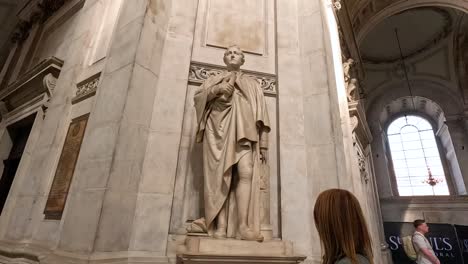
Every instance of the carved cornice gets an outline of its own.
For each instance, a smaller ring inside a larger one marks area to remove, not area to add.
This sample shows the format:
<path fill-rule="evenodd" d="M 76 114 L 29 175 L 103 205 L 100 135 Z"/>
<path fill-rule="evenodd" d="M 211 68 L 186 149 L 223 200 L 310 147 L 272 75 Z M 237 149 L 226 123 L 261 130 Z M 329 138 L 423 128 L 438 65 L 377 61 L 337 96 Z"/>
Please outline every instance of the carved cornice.
<path fill-rule="evenodd" d="M 192 62 L 190 66 L 189 75 L 189 82 L 196 85 L 200 85 L 207 79 L 211 76 L 217 75 L 224 71 L 226 68 L 221 66 L 196 62 Z M 273 95 L 277 95 L 277 79 L 275 75 L 271 74 L 257 72 L 245 70 L 242 70 L 246 75 L 251 77 L 258 81 L 263 89 L 265 94 Z"/>
<path fill-rule="evenodd" d="M 77 88 L 75 97 L 72 99 L 72 103 L 74 104 L 86 99 L 92 96 L 96 93 L 99 83 L 101 73 L 98 73 L 83 81 L 77 84 Z"/>
<path fill-rule="evenodd" d="M 383 203 L 402 205 L 403 206 L 409 204 L 430 204 L 434 205 L 445 206 L 445 204 L 459 204 L 463 207 L 467 209 L 468 195 L 452 195 L 450 196 L 423 196 L 401 197 L 396 197 L 382 198 L 379 200 Z"/>
<path fill-rule="evenodd" d="M 63 61 L 54 57 L 51 57 L 42 61 L 32 69 L 21 76 L 14 82 L 4 89 L 0 91 L 0 100 L 4 102 L 8 110 L 11 111 L 17 108 L 43 93 L 47 94 L 50 96 L 55 88 L 56 80 L 60 73 Z"/>
<path fill-rule="evenodd" d="M 14 43 L 20 43 L 27 39 L 30 31 L 33 25 L 37 22 L 42 23 L 45 21 L 64 5 L 68 0 L 41 0 L 43 1 L 36 0 L 38 1 L 33 1 L 27 5 L 19 15 L 20 20 L 16 26 L 11 37 L 11 41 Z"/>

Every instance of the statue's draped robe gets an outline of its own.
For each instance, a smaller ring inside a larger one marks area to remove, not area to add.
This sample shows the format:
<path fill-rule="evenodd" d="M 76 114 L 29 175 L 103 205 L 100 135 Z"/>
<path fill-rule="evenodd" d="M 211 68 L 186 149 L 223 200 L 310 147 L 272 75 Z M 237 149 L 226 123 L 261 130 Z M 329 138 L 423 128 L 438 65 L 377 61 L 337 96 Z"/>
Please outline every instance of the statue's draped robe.
<path fill-rule="evenodd" d="M 235 89 L 231 97 L 221 96 L 209 100 L 214 87 L 230 76 L 231 72 L 224 72 L 218 75 L 208 78 L 196 93 L 194 98 L 198 124 L 197 135 L 197 142 L 203 142 L 204 188 L 204 194 L 205 216 L 208 232 L 212 234 L 214 227 L 214 221 L 226 200 L 228 219 L 227 236 L 232 237 L 236 236 L 237 214 L 234 189 L 232 185 L 233 172 L 232 168 L 247 152 L 252 151 L 253 159 L 253 171 L 251 195 L 249 206 L 248 225 L 254 231 L 260 234 L 259 168 L 260 162 L 259 147 L 267 147 L 267 134 L 270 130 L 269 118 L 262 88 L 257 81 L 238 72 L 235 84 Z"/>

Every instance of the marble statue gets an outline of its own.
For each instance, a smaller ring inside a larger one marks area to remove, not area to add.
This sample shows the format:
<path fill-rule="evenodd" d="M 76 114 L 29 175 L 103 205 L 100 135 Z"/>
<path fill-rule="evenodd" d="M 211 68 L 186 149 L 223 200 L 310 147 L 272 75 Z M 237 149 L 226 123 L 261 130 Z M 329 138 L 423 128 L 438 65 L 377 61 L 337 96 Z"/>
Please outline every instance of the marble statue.
<path fill-rule="evenodd" d="M 346 89 L 348 102 L 352 102 L 356 100 L 356 96 L 355 93 L 358 86 L 358 82 L 356 78 L 351 78 L 347 84 L 347 85 Z"/>
<path fill-rule="evenodd" d="M 224 62 L 227 66 L 227 70 L 215 76 L 208 78 L 196 92 L 194 98 L 198 124 L 196 140 L 203 144 L 204 194 L 205 218 L 194 221 L 188 232 L 206 231 L 213 238 L 234 238 L 248 240 L 263 240 L 260 230 L 260 211 L 262 206 L 260 200 L 260 182 L 263 164 L 267 163 L 268 137 L 270 126 L 266 104 L 262 88 L 256 80 L 244 74 L 240 69 L 244 62 L 244 54 L 238 46 L 231 46 L 224 52 Z"/>
<path fill-rule="evenodd" d="M 347 86 L 351 79 L 351 67 L 354 63 L 354 60 L 352 58 L 348 58 L 343 64 L 343 69 L 345 82 L 345 86 Z"/>

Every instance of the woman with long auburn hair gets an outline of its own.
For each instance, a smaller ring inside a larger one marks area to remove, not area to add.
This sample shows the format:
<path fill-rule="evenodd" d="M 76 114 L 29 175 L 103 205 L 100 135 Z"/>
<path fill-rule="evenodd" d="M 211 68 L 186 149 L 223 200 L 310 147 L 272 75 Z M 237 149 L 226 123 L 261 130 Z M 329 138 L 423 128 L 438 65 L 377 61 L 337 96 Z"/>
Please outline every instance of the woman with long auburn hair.
<path fill-rule="evenodd" d="M 340 189 L 330 189 L 320 193 L 315 204 L 314 213 L 315 224 L 319 234 L 321 242 L 323 254 L 323 264 L 373 264 L 373 254 L 371 245 L 371 241 L 366 222 L 363 215 L 361 207 L 356 197 L 348 191 Z"/>

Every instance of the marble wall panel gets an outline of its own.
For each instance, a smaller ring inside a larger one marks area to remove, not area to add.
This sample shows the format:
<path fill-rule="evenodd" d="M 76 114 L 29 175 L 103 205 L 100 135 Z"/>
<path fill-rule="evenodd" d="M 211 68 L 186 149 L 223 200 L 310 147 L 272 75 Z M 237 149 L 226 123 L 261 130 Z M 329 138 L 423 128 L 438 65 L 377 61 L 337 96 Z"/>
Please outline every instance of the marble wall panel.
<path fill-rule="evenodd" d="M 67 57 L 71 46 L 70 42 L 73 40 L 74 26 L 79 19 L 78 12 L 72 16 L 68 18 L 64 22 L 60 24 L 56 27 L 52 27 L 48 30 L 44 32 L 40 41 L 40 45 L 36 53 L 34 60 L 37 63 L 46 58 L 53 56 L 63 60 Z"/>
<path fill-rule="evenodd" d="M 98 224 L 95 217 L 99 218 L 102 209 L 105 190 L 95 188 L 79 192 L 70 192 L 63 218 L 68 222 L 62 223 L 60 227 L 60 237 L 58 242 L 58 246 L 61 250 L 73 252 L 88 252 L 93 250 Z M 86 228 L 77 228 L 84 223 L 86 223 Z"/>
<path fill-rule="evenodd" d="M 93 45 L 94 45 L 94 49 L 92 52 L 91 58 L 88 62 L 92 64 L 102 59 L 106 56 L 107 51 L 109 47 L 112 35 L 118 16 L 122 0 L 100 0 L 94 9 L 95 11 L 101 18 L 99 30 L 96 33 Z"/>
<path fill-rule="evenodd" d="M 274 0 L 261 0 L 249 1 L 247 0 L 232 2 L 225 0 L 200 0 L 198 6 L 192 60 L 194 61 L 218 65 L 223 65 L 222 57 L 226 46 L 236 44 L 246 51 L 246 62 L 242 69 L 275 74 L 275 66 L 275 59 L 276 53 L 275 49 Z"/>
<path fill-rule="evenodd" d="M 263 55 L 266 50 L 266 23 L 267 19 L 266 14 L 266 0 L 243 0 L 234 2 L 227 0 L 209 0 L 208 3 L 206 21 L 206 30 L 204 42 L 205 45 L 223 48 L 226 48 L 235 43 L 245 52 Z"/>
<path fill-rule="evenodd" d="M 138 196 L 137 207 L 135 213 L 135 219 L 134 226 L 139 228 L 134 228 L 129 249 L 132 250 L 138 250 L 156 252 L 162 255 L 166 255 L 166 243 L 163 242 L 161 238 L 167 237 L 168 233 L 171 208 L 172 194 L 146 193 L 140 193 Z"/>
<path fill-rule="evenodd" d="M 306 134 L 304 123 L 305 119 L 303 97 L 304 86 L 299 33 L 299 13 L 298 1 L 278 0 L 276 4 L 277 20 L 277 41 L 278 45 L 277 52 L 278 67 L 277 71 L 278 77 L 278 118 L 279 148 L 281 199 L 281 223 L 282 239 L 294 241 L 295 252 L 311 256 L 313 240 L 312 233 L 314 231 L 312 223 L 312 201 L 305 198 L 310 191 L 309 181 L 307 173 Z M 298 220 L 305 224 L 298 225 Z"/>

